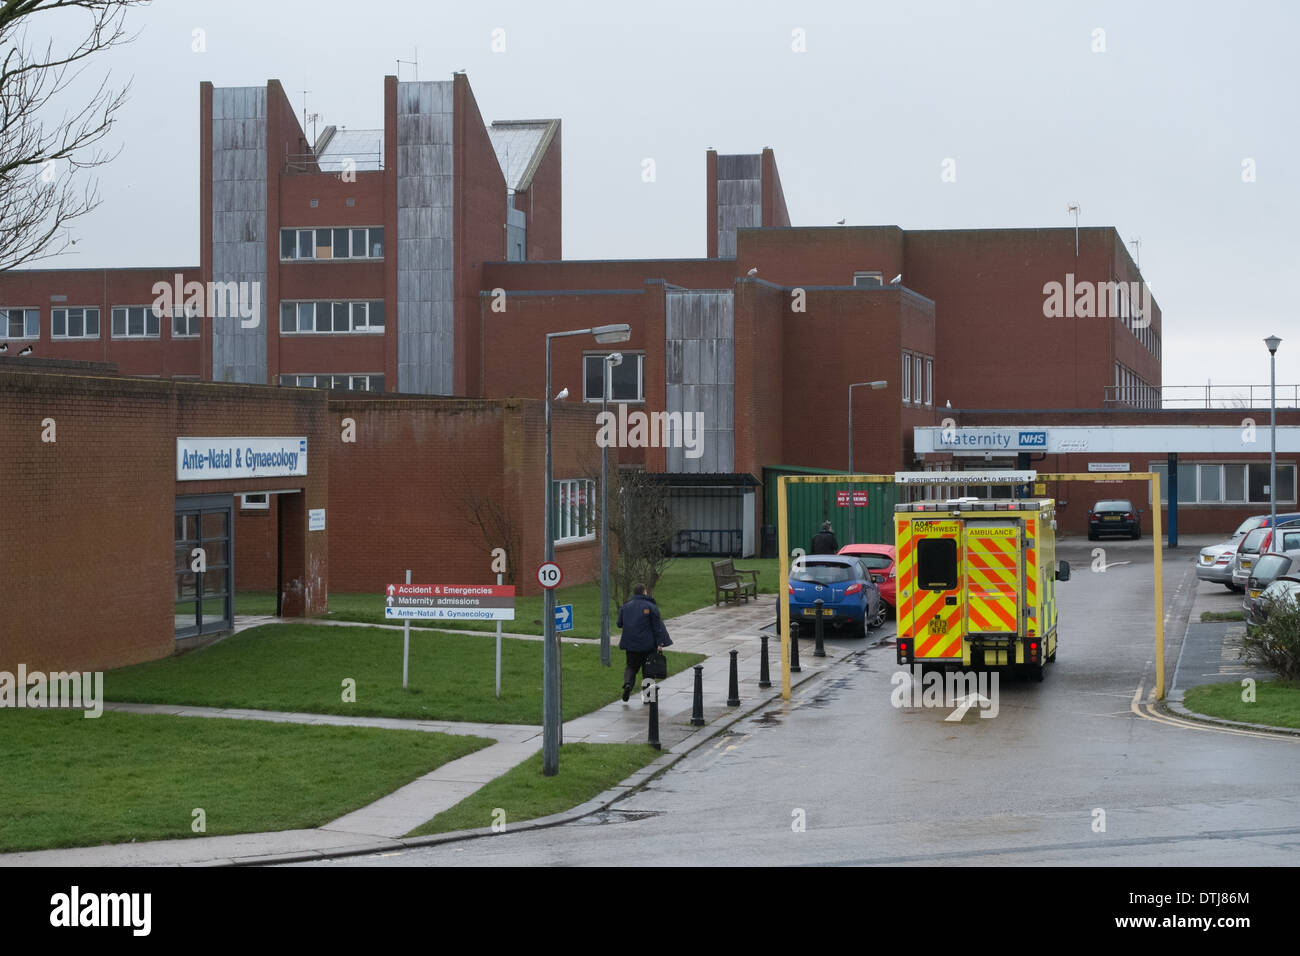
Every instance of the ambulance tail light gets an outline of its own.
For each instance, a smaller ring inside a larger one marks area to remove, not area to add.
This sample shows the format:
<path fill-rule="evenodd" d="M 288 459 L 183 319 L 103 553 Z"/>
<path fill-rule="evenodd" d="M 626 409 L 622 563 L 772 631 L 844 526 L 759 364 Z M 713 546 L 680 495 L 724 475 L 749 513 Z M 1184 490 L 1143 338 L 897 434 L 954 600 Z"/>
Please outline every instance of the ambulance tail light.
<path fill-rule="evenodd" d="M 900 637 L 897 641 L 897 663 L 902 664 L 909 663 L 912 658 L 912 648 L 911 639 Z"/>
<path fill-rule="evenodd" d="M 1039 640 L 1035 639 L 1031 639 L 1028 643 L 1028 659 L 1030 664 L 1036 665 L 1041 663 L 1041 645 Z"/>

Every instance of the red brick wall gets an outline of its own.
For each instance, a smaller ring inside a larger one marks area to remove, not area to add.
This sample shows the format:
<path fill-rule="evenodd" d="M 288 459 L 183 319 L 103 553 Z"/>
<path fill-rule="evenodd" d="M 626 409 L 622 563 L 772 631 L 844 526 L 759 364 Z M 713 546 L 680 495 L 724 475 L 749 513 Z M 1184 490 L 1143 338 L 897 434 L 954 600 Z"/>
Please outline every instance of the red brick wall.
<path fill-rule="evenodd" d="M 241 510 L 239 497 L 235 498 L 235 586 L 237 590 L 275 591 L 277 587 L 277 529 L 279 495 L 269 495 L 270 508 L 266 510 Z"/>
<path fill-rule="evenodd" d="M 127 269 L 12 270 L 0 272 L 0 308 L 38 308 L 40 312 L 40 336 L 38 340 L 8 340 L 7 329 L 0 330 L 0 341 L 10 341 L 10 356 L 28 344 L 35 346 L 34 356 L 82 361 L 114 362 L 125 375 L 165 376 L 199 375 L 200 338 L 173 338 L 170 319 L 160 319 L 158 339 L 113 339 L 111 332 L 111 307 L 116 306 L 151 306 L 159 294 L 153 291 L 153 284 L 163 282 L 174 290 L 175 276 L 180 273 L 183 283 L 199 278 L 198 266 Z M 98 307 L 101 313 L 99 338 L 78 340 L 52 339 L 52 308 Z M 65 301 L 51 301 L 55 295 L 67 297 Z"/>
<path fill-rule="evenodd" d="M 775 159 L 773 149 L 765 148 L 761 152 L 762 198 L 762 226 L 767 227 L 789 227 L 791 224 Z"/>
<path fill-rule="evenodd" d="M 557 260 L 562 259 L 562 184 L 561 127 L 557 126 L 554 136 L 535 172 L 529 188 L 515 194 L 514 206 L 526 214 L 527 234 L 527 259 L 536 261 Z"/>
<path fill-rule="evenodd" d="M 181 482 L 175 481 L 176 436 L 307 435 L 310 449 L 322 447 L 326 397 L 319 393 L 283 393 L 252 387 L 0 372 L 0 438 L 7 452 L 0 459 L 0 481 L 15 503 L 0 526 L 0 574 L 6 583 L 0 598 L 0 670 L 12 670 L 21 661 L 33 669 L 105 669 L 168 655 L 173 650 L 173 505 L 176 496 L 302 487 L 303 507 L 324 507 L 328 485 L 326 469 L 317 465 L 306 478 Z M 298 572 L 309 613 L 322 613 L 327 582 L 325 535 L 307 532 L 305 523 L 290 534 L 304 557 Z M 54 419 L 56 442 L 42 442 L 43 419 Z"/>
<path fill-rule="evenodd" d="M 518 553 L 508 554 L 522 593 L 537 593 L 534 573 L 544 554 L 543 498 L 545 453 L 544 411 L 541 401 L 494 402 L 452 399 L 390 399 L 337 394 L 330 399 L 336 437 L 329 446 L 331 501 L 330 505 L 331 581 L 338 592 L 380 592 L 386 583 L 400 580 L 408 567 L 420 583 L 492 583 L 491 549 L 500 546 L 512 550 L 507 540 L 489 539 L 475 524 L 472 513 L 476 496 L 506 502 L 511 524 L 518 532 Z M 553 442 L 556 479 L 587 477 L 600 469 L 594 422 L 583 409 L 556 405 Z M 556 549 L 568 584 L 589 580 L 598 573 L 599 541 Z M 356 421 L 355 444 L 338 441 L 344 417 Z"/>
<path fill-rule="evenodd" d="M 560 290 L 615 290 L 640 289 L 646 281 L 661 280 L 689 289 L 728 289 L 749 268 L 738 270 L 737 262 L 729 260 L 683 259 L 659 260 L 576 260 L 544 263 L 490 262 L 485 264 L 482 277 L 484 291 L 499 288 L 509 291 Z"/>

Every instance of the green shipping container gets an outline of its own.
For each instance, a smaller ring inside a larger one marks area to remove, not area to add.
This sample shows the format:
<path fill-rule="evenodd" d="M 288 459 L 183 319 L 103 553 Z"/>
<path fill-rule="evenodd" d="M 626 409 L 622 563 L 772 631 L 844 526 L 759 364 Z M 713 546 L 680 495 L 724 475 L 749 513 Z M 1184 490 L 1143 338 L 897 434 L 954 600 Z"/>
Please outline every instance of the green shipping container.
<path fill-rule="evenodd" d="M 900 487 L 892 482 L 878 483 L 825 482 L 787 484 L 787 517 L 790 548 L 809 549 L 813 535 L 818 532 L 823 521 L 829 520 L 840 546 L 852 543 L 894 543 L 893 520 L 894 505 L 903 499 Z M 775 527 L 778 515 L 778 478 L 784 475 L 841 475 L 847 472 L 792 466 L 771 466 L 763 469 L 764 497 L 765 505 L 763 524 Z M 841 504 L 836 492 L 849 493 L 854 491 L 867 493 L 867 505 L 852 508 Z"/>

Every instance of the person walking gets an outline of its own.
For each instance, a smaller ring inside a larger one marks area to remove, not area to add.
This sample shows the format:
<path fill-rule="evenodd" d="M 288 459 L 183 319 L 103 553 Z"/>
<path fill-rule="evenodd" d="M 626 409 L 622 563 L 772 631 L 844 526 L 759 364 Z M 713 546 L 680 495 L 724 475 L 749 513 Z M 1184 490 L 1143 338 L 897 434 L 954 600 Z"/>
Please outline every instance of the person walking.
<path fill-rule="evenodd" d="M 626 660 L 622 690 L 622 701 L 628 701 L 636 675 L 642 668 L 646 658 L 656 651 L 672 643 L 656 603 L 645 585 L 637 584 L 633 586 L 631 599 L 618 610 L 617 625 L 622 629 L 618 647 L 626 652 Z"/>
<path fill-rule="evenodd" d="M 826 554 L 833 555 L 838 553 L 839 546 L 830 521 L 824 521 L 821 526 L 821 531 L 812 537 L 810 554 Z"/>

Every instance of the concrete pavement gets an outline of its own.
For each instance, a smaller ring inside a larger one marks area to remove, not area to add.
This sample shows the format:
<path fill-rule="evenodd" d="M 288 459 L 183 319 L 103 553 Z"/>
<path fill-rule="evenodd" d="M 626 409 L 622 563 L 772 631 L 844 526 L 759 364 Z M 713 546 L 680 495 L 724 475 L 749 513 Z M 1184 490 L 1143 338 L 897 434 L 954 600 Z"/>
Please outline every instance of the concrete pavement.
<path fill-rule="evenodd" d="M 483 736 L 496 741 L 490 746 L 444 765 L 375 802 L 314 829 L 210 837 L 16 853 L 0 855 L 0 866 L 231 865 L 310 859 L 346 853 L 377 852 L 450 839 L 448 835 L 407 840 L 401 837 L 534 754 L 542 745 L 541 727 L 293 713 L 173 705 L 107 704 L 106 709 L 184 717 L 215 717 L 324 725 L 362 726 Z M 659 683 L 659 727 L 664 756 L 632 778 L 581 807 L 545 820 L 510 824 L 512 830 L 552 824 L 608 805 L 735 721 L 778 698 L 781 692 L 780 642 L 773 637 L 769 642 L 771 689 L 758 688 L 761 649 L 760 632 L 777 618 L 776 597 L 764 595 L 745 604 L 700 609 L 667 621 L 675 651 L 705 654 L 702 675 L 705 725 L 691 726 L 694 672 L 691 668 Z M 635 692 L 629 703 L 618 701 L 563 724 L 563 742 L 645 742 L 648 728 L 647 707 Z M 811 640 L 800 644 L 802 673 L 792 675 L 792 685 L 810 680 L 864 646 L 861 640 L 834 639 L 827 641 L 825 658 L 813 658 Z M 736 649 L 741 706 L 727 707 L 730 653 Z M 621 684 L 621 654 L 616 654 L 609 678 L 613 687 Z M 866 639 L 870 642 L 894 635 L 892 623 Z"/>

